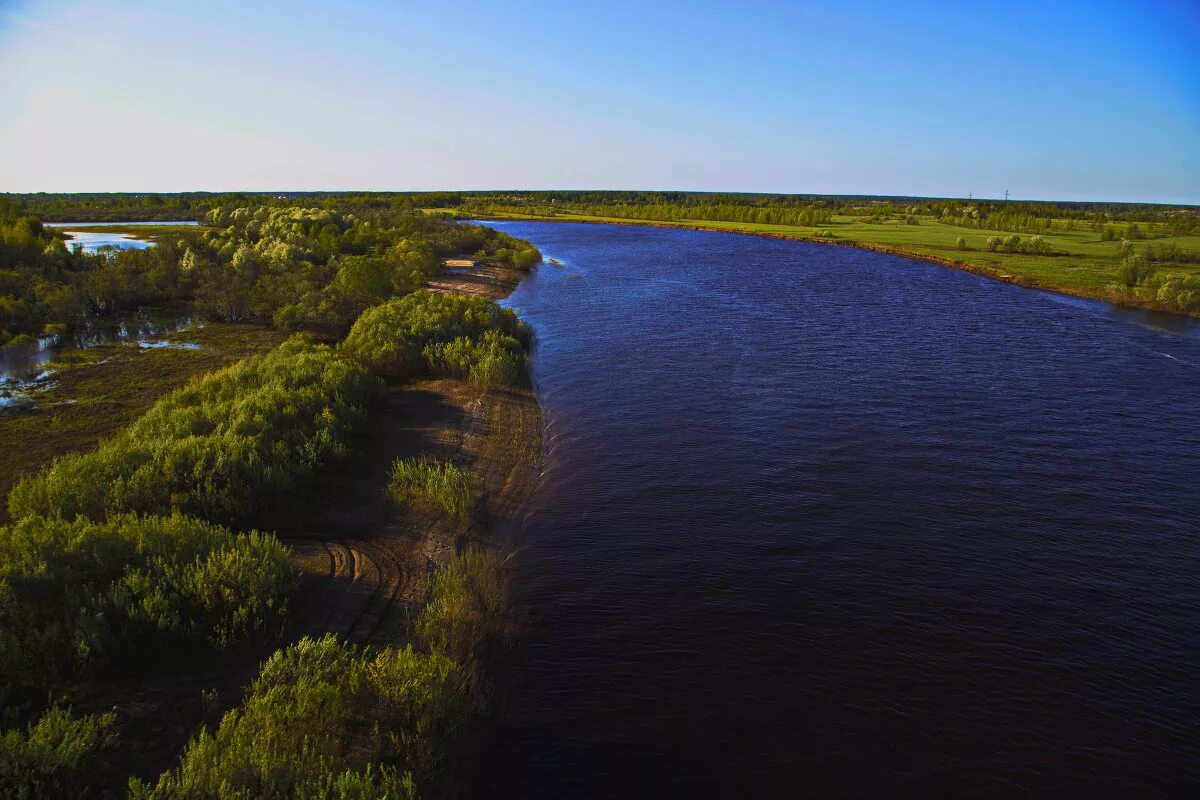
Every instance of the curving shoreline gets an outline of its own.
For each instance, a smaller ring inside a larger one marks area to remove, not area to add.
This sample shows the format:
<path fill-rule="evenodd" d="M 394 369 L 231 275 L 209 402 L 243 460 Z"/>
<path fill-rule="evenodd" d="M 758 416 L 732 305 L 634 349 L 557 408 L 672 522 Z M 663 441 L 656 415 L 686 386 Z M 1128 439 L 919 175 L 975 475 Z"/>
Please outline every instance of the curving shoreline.
<path fill-rule="evenodd" d="M 623 225 L 711 232 L 849 247 L 915 260 L 955 269 L 1024 288 L 1046 291 L 1123 306 L 1200 319 L 1200 311 L 1191 312 L 1165 308 L 1156 302 L 1137 298 L 1081 289 L 1076 290 L 1045 283 L 1036 279 L 1008 273 L 958 260 L 910 251 L 900 247 L 820 237 L 793 235 L 781 232 L 744 230 L 707 225 L 644 220 L 569 219 L 532 216 L 512 216 L 498 214 L 475 218 L 481 222 L 489 219 L 502 221 L 572 223 L 619 226 Z"/>

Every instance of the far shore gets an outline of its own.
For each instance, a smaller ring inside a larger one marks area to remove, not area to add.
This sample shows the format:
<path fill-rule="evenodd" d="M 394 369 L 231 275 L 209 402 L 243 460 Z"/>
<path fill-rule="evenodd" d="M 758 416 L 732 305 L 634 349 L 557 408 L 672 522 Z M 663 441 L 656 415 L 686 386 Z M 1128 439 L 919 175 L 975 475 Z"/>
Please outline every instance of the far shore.
<path fill-rule="evenodd" d="M 1102 289 L 1060 285 L 1026 275 L 1015 274 L 995 266 L 970 263 L 959 258 L 918 251 L 900 246 L 817 236 L 800 232 L 768 230 L 737 227 L 737 223 L 708 223 L 689 221 L 680 222 L 592 217 L 565 214 L 557 217 L 496 213 L 473 218 L 480 220 L 580 223 L 607 225 L 623 225 L 727 233 L 849 247 L 945 266 L 1025 288 L 1042 290 L 1130 307 L 1200 318 L 1200 311 L 1190 312 L 1167 308 L 1154 301 L 1121 294 Z M 998 257 L 1002 263 L 1007 253 L 986 253 L 990 257 Z M 1071 258 L 1068 254 L 1046 258 Z M 976 235 L 993 231 L 972 231 Z"/>

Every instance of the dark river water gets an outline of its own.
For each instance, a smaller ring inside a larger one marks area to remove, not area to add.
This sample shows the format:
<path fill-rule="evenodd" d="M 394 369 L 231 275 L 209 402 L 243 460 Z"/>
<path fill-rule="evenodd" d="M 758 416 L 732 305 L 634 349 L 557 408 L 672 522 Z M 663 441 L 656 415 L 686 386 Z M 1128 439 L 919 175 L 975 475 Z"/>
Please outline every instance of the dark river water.
<path fill-rule="evenodd" d="M 556 223 L 497 223 L 564 264 L 541 266 L 509 300 L 537 329 L 534 375 L 547 418 L 547 465 L 514 568 L 515 593 L 530 619 L 503 683 L 512 718 L 494 758 L 500 796 L 543 798 L 941 796 L 1197 797 L 1200 784 L 1200 328 L 1188 321 L 1018 288 L 954 270 L 847 248 L 703 232 Z"/>

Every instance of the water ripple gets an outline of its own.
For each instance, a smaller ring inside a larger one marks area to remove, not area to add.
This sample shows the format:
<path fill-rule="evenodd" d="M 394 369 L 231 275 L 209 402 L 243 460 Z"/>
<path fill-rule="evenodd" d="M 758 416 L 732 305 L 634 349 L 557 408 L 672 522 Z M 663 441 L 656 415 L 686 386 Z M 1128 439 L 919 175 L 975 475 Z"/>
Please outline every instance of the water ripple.
<path fill-rule="evenodd" d="M 496 756 L 497 794 L 522 797 L 873 796 L 1200 796 L 1200 588 L 1200 369 L 1200 331 L 1187 321 L 1014 287 L 948 269 L 852 249 L 697 232 L 565 224 L 505 223 L 571 267 L 541 269 L 510 298 L 538 330 L 534 374 L 548 416 L 548 467 L 530 516 L 514 582 L 530 622 L 509 674 L 512 723 Z"/>

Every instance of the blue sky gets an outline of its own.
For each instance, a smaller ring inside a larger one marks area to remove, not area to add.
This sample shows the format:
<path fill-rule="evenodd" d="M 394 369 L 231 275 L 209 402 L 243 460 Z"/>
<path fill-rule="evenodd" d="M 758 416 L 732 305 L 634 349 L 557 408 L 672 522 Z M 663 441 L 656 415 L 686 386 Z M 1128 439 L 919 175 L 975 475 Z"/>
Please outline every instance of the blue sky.
<path fill-rule="evenodd" d="M 140 2 L 0 0 L 0 191 L 133 191 L 319 189 L 612 188 L 933 195 L 1054 199 L 1200 202 L 1200 5 L 1190 0 L 1137 3 L 1079 2 L 550 3 L 500 2 Z"/>

